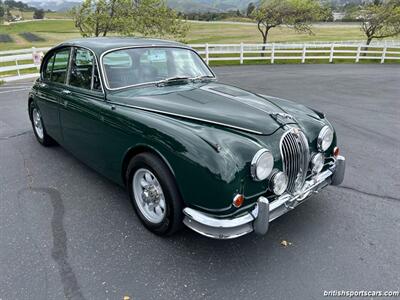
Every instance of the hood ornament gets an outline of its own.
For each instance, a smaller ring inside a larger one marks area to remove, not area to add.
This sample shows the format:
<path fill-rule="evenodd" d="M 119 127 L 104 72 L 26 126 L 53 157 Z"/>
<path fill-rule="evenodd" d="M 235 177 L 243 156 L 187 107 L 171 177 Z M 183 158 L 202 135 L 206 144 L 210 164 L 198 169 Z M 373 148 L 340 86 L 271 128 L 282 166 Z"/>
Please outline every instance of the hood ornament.
<path fill-rule="evenodd" d="M 280 113 L 271 113 L 270 116 L 276 121 L 282 125 L 286 125 L 285 124 L 292 121 L 297 123 L 296 119 L 291 115 L 286 113 L 282 113 L 278 112 Z"/>

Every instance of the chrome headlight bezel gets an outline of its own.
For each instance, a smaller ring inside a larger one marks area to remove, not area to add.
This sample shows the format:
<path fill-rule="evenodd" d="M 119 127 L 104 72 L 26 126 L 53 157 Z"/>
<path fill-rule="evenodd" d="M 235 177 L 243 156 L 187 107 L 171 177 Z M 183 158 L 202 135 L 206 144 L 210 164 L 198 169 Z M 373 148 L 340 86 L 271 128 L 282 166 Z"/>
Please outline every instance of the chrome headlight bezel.
<path fill-rule="evenodd" d="M 332 144 L 334 136 L 334 134 L 333 130 L 330 126 L 326 125 L 320 130 L 317 140 L 317 146 L 319 151 L 325 151 L 329 149 L 329 148 Z"/>
<path fill-rule="evenodd" d="M 266 180 L 271 173 L 273 169 L 274 165 L 274 159 L 272 153 L 267 149 L 263 148 L 256 152 L 251 162 L 250 172 L 253 179 L 253 180 L 258 181 Z M 260 170 L 263 166 L 265 169 L 264 171 Z"/>

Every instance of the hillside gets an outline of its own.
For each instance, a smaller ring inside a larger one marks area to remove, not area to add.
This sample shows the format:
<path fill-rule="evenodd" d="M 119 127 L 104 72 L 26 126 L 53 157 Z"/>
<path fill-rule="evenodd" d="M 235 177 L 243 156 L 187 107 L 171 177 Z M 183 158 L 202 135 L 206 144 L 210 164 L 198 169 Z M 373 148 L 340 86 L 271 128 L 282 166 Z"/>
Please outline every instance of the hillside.
<path fill-rule="evenodd" d="M 260 2 L 260 0 L 166 0 L 169 6 L 181 12 L 222 12 L 235 10 L 239 10 L 243 11 L 247 8 L 248 4 L 252 2 L 256 4 Z M 53 11 L 66 11 L 82 1 L 80 0 L 56 0 L 58 1 L 50 0 L 23 0 L 21 1 L 27 3 L 31 6 L 44 9 L 49 9 Z M 320 0 L 321 2 L 330 4 L 335 7 L 340 7 L 349 4 L 360 4 L 364 1 L 373 1 L 371 0 Z"/>
<path fill-rule="evenodd" d="M 185 12 L 220 12 L 234 10 L 243 10 L 247 8 L 248 4 L 252 2 L 257 4 L 258 0 L 167 0 L 168 5 L 173 8 L 180 11 Z"/>

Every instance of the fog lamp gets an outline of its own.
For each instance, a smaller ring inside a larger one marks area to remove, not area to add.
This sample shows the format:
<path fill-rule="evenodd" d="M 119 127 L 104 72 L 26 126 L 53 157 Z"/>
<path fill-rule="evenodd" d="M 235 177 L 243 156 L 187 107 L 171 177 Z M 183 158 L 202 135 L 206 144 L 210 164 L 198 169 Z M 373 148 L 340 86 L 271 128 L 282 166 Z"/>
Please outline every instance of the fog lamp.
<path fill-rule="evenodd" d="M 318 154 L 314 154 L 311 160 L 312 169 L 312 173 L 316 174 L 320 172 L 323 168 L 325 159 L 323 153 L 316 153 Z"/>
<path fill-rule="evenodd" d="M 283 172 L 277 172 L 272 176 L 271 181 L 271 183 L 273 192 L 277 195 L 282 195 L 285 191 L 287 188 L 288 183 L 288 179 L 287 175 Z"/>

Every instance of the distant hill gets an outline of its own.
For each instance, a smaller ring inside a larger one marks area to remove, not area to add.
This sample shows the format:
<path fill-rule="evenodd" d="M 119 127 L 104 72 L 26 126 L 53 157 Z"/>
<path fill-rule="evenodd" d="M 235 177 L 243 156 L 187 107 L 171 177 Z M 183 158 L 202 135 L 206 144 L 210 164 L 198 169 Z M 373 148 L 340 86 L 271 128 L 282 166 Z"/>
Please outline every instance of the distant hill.
<path fill-rule="evenodd" d="M 250 2 L 256 3 L 260 0 L 166 0 L 168 5 L 169 6 L 179 11 L 186 12 L 222 12 L 232 10 L 245 10 Z M 27 3 L 31 6 L 38 8 L 42 8 L 46 10 L 60 11 L 64 11 L 68 10 L 82 1 L 78 0 L 41 0 L 43 1 L 35 0 L 23 0 L 23 2 Z"/>
<path fill-rule="evenodd" d="M 261 0 L 166 0 L 168 5 L 170 7 L 182 12 L 222 12 L 238 10 L 244 11 L 248 6 L 248 4 L 252 2 L 258 4 Z M 55 11 L 65 11 L 80 3 L 82 0 L 41 0 L 43 1 L 35 0 L 21 0 L 26 3 L 27 3 L 31 6 L 47 10 L 49 9 Z M 359 4 L 365 1 L 373 1 L 371 0 L 319 0 L 322 2 L 331 4 L 338 7 L 348 4 Z"/>
<path fill-rule="evenodd" d="M 233 10 L 243 10 L 247 8 L 248 4 L 252 2 L 257 4 L 260 0 L 167 0 L 168 6 L 182 12 L 221 12 Z"/>
<path fill-rule="evenodd" d="M 25 0 L 23 1 L 29 3 L 29 5 L 34 7 L 39 8 L 46 10 L 57 11 L 63 12 L 68 10 L 82 2 L 83 1 L 77 0 L 58 0 L 54 1 L 50 0 L 45 1 L 33 0 Z"/>

